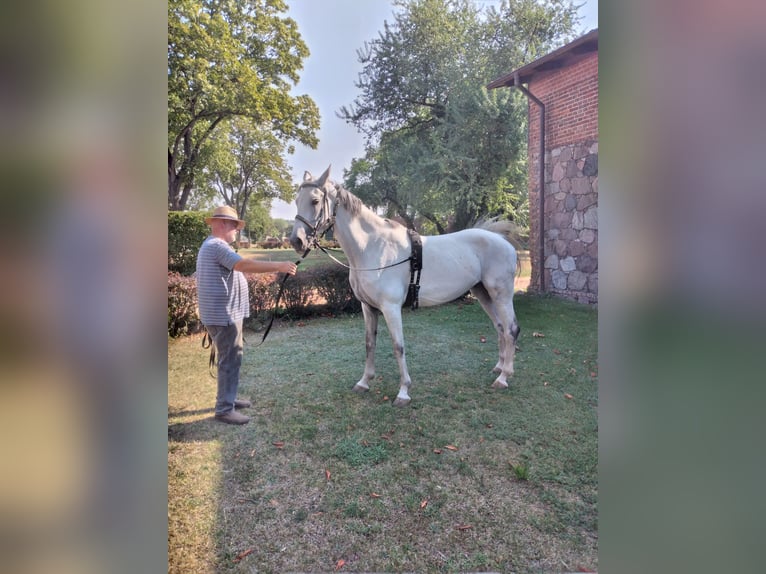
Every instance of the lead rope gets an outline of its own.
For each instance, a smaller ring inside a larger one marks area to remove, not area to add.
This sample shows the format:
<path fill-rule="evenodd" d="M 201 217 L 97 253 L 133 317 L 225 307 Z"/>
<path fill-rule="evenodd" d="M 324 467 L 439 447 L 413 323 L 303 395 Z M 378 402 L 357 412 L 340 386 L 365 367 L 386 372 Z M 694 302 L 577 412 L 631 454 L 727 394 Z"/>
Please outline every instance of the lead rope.
<path fill-rule="evenodd" d="M 209 332 L 205 328 L 205 333 L 202 340 L 202 348 L 205 349 L 210 348 L 209 367 L 209 373 L 212 378 L 216 378 L 214 371 L 216 355 L 216 348 L 212 337 Z"/>
<path fill-rule="evenodd" d="M 287 280 L 290 275 L 285 273 L 283 278 L 275 301 L 274 308 L 271 318 L 260 343 L 253 346 L 258 347 L 264 343 L 273 325 L 277 312 L 279 303 L 284 291 L 284 288 Z M 310 253 L 311 249 L 309 247 L 304 253 L 299 260 L 295 262 L 296 266 L 300 265 L 303 259 Z"/>

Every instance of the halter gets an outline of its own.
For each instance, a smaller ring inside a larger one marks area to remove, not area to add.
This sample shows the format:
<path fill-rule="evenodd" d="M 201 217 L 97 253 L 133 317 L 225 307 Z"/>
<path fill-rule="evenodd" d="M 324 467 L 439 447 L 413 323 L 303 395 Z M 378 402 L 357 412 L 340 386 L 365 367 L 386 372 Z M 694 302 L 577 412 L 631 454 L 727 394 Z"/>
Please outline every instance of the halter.
<path fill-rule="evenodd" d="M 307 238 L 310 250 L 315 247 L 319 247 L 319 239 L 325 236 L 335 224 L 338 205 L 337 197 L 333 206 L 332 213 L 328 218 L 326 215 L 330 210 L 330 199 L 326 188 L 315 183 L 304 183 L 299 188 L 312 187 L 322 189 L 323 193 L 322 200 L 322 206 L 316 220 L 314 225 L 298 213 L 295 218 L 309 228 L 311 234 Z"/>

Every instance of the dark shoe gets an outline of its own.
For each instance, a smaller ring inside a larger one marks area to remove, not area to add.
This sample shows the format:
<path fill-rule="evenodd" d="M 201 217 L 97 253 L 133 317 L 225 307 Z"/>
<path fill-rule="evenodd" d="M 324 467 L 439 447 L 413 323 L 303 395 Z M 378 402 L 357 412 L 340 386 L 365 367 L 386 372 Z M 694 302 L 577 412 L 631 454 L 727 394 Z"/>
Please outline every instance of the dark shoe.
<path fill-rule="evenodd" d="M 244 408 L 248 408 L 252 407 L 252 403 L 250 400 L 244 399 L 236 399 L 234 403 L 234 407 L 239 409 Z"/>
<path fill-rule="evenodd" d="M 239 413 L 234 410 L 221 414 L 216 414 L 214 419 L 228 424 L 241 425 L 248 423 L 250 419 L 250 417 L 243 415 Z"/>

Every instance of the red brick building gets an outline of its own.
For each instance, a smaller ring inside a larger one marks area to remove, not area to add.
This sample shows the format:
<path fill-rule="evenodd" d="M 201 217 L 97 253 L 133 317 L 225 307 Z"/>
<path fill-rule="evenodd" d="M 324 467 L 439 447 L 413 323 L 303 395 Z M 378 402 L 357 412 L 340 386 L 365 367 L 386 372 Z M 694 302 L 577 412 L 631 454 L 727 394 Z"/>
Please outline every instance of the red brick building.
<path fill-rule="evenodd" d="M 529 99 L 528 147 L 528 184 L 530 211 L 530 254 L 532 265 L 530 289 L 554 293 L 583 302 L 597 303 L 598 297 L 598 28 L 545 56 L 491 82 L 487 88 L 512 87 L 520 89 Z M 545 164 L 540 166 L 541 146 Z M 538 193 L 542 186 L 545 194 Z"/>

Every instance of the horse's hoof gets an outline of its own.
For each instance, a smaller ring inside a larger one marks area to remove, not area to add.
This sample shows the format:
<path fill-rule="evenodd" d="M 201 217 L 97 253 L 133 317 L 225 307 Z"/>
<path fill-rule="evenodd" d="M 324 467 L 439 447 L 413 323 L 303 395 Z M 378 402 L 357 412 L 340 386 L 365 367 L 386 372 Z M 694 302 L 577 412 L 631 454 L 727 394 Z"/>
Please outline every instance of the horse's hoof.
<path fill-rule="evenodd" d="M 405 399 L 399 398 L 397 397 L 393 402 L 393 406 L 400 407 L 404 407 L 408 406 L 411 401 L 411 399 Z"/>
<path fill-rule="evenodd" d="M 361 394 L 369 391 L 368 387 L 366 388 L 358 384 L 357 384 L 351 389 L 356 393 Z"/>
<path fill-rule="evenodd" d="M 492 388 L 499 389 L 504 389 L 508 387 L 508 383 L 499 380 L 495 380 L 492 384 Z"/>
<path fill-rule="evenodd" d="M 499 367 L 494 367 L 491 372 L 494 373 L 498 373 L 498 374 L 502 372 L 502 369 Z"/>

